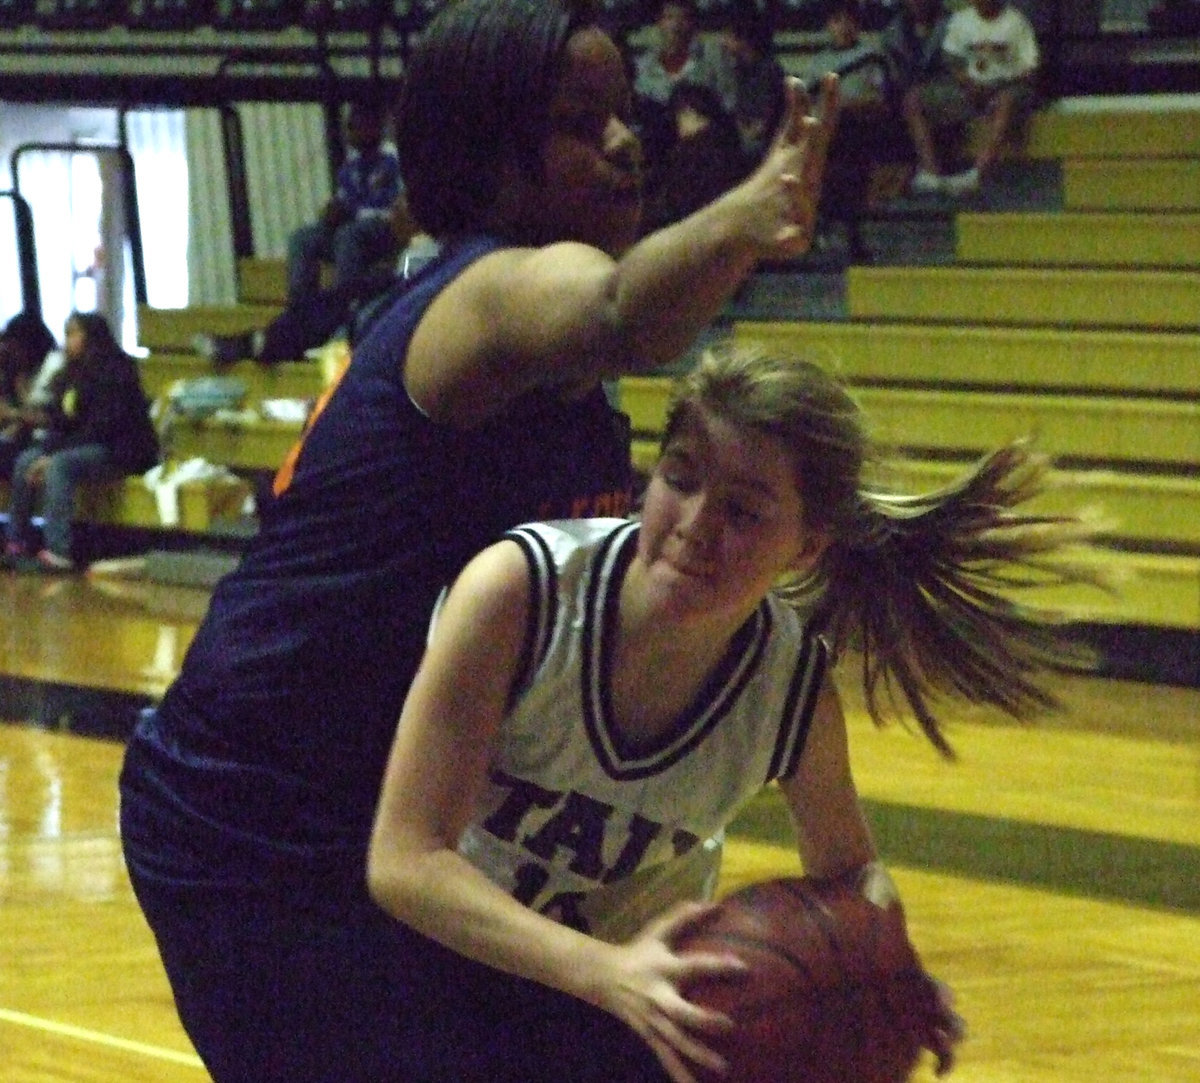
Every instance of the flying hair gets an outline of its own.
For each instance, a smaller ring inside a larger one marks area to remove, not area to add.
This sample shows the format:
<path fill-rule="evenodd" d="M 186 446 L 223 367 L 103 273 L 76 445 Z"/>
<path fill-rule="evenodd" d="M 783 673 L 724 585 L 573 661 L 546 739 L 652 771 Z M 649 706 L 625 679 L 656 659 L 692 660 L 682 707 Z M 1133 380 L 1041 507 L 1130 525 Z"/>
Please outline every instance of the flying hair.
<path fill-rule="evenodd" d="M 807 530 L 823 533 L 829 542 L 817 564 L 804 575 L 780 584 L 776 592 L 818 622 L 836 660 L 848 650 L 859 652 L 866 706 L 876 725 L 908 706 L 925 735 L 944 756 L 954 756 L 934 709 L 942 697 L 990 705 L 1020 720 L 1061 706 L 1042 681 L 1053 670 L 1085 670 L 1095 665 L 1090 653 L 1069 636 L 1070 615 L 1019 600 L 1029 588 L 1082 583 L 1110 587 L 1082 556 L 1098 525 L 1082 515 L 1036 514 L 1026 505 L 1045 488 L 1050 462 L 1023 439 L 992 450 L 948 486 L 915 495 L 866 484 L 868 466 L 886 465 L 887 457 L 868 437 L 864 415 L 845 387 L 822 368 L 807 361 L 772 355 L 760 347 L 738 344 L 710 349 L 676 387 L 663 438 L 664 447 L 692 411 L 701 410 L 782 440 L 792 455 Z"/>

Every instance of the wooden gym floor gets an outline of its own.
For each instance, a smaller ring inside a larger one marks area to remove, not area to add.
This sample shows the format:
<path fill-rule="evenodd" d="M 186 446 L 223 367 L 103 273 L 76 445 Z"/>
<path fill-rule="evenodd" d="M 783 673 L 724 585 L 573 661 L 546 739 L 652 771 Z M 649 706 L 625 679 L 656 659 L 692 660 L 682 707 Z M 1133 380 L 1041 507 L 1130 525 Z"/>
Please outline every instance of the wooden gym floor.
<path fill-rule="evenodd" d="M 856 773 L 883 850 L 904 893 L 912 934 L 930 969 L 953 985 L 971 1032 L 953 1078 L 964 1083 L 1193 1083 L 1200 1078 L 1200 690 L 1076 679 L 1062 684 L 1068 712 L 1030 728 L 1010 726 L 974 711 L 958 715 L 951 733 L 961 759 L 949 765 L 901 726 L 874 732 L 849 696 Z M 201 1083 L 206 1077 L 176 1019 L 160 964 L 127 882 L 117 837 L 116 782 L 124 730 L 135 707 L 159 695 L 175 671 L 207 598 L 203 591 L 144 584 L 2 575 L 0 583 L 0 917 L 0 1079 L 7 1083 Z M 726 883 L 797 871 L 781 807 L 767 794 L 740 818 L 727 859 Z M 926 1064 L 917 1079 L 934 1078 Z"/>

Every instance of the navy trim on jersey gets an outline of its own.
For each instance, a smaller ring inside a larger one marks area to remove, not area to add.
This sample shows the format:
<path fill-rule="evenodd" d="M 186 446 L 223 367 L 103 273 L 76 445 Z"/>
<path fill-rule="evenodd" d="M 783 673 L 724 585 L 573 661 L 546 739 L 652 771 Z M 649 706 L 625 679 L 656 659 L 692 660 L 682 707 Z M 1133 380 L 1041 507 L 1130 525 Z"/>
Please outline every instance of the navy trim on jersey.
<path fill-rule="evenodd" d="M 722 663 L 697 697 L 696 710 L 680 720 L 680 725 L 649 749 L 632 749 L 623 742 L 616 727 L 610 693 L 618 605 L 623 574 L 635 551 L 638 524 L 633 523 L 614 532 L 602 543 L 589 570 L 584 613 L 582 684 L 583 722 L 598 763 L 608 776 L 617 781 L 641 780 L 666 770 L 691 753 L 730 712 L 759 666 L 773 627 L 769 606 L 764 602 L 735 636 Z"/>
<path fill-rule="evenodd" d="M 613 532 L 599 545 L 585 579 L 586 584 L 582 642 L 581 692 L 583 721 L 600 766 L 612 778 L 623 778 L 604 739 L 603 727 L 596 722 L 608 714 L 602 677 L 606 671 L 600 654 L 605 639 L 600 622 L 604 619 L 604 599 L 609 595 L 614 563 L 620 556 L 625 542 L 635 538 L 639 525 L 632 522 Z M 622 571 L 632 557 L 632 548 L 620 566 Z M 619 578 L 617 593 L 619 598 Z"/>
<path fill-rule="evenodd" d="M 827 652 L 823 641 L 815 635 L 805 635 L 781 715 L 779 735 L 766 782 L 791 777 L 797 768 L 804 749 L 813 717 L 816 699 L 824 679 L 827 663 Z"/>
<path fill-rule="evenodd" d="M 524 528 L 518 528 L 506 533 L 504 537 L 517 543 L 524 553 L 530 569 L 531 581 L 530 603 L 527 615 L 527 629 L 519 664 L 513 684 L 509 706 L 531 685 L 535 674 L 544 662 L 549 650 L 551 634 L 558 606 L 558 576 L 554 558 L 548 543 L 540 533 Z"/>

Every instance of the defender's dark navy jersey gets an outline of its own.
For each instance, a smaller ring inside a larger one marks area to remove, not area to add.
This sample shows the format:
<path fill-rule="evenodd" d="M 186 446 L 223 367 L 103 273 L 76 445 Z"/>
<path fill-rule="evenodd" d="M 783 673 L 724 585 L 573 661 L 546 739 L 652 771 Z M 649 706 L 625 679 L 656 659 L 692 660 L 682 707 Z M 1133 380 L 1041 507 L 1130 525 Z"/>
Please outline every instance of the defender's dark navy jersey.
<path fill-rule="evenodd" d="M 261 528 L 236 571 L 219 584 L 178 677 L 155 714 L 143 721 L 129 748 L 122 782 L 127 846 L 145 874 L 232 889 L 284 876 L 312 901 L 361 893 L 367 840 L 386 757 L 438 593 L 469 558 L 512 526 L 533 519 L 625 514 L 631 489 L 627 420 L 610 407 L 601 388 L 571 403 L 539 390 L 469 432 L 430 422 L 412 403 L 402 382 L 403 360 L 414 328 L 433 298 L 470 263 L 499 246 L 491 239 L 478 239 L 453 247 L 422 273 L 377 322 L 306 434 L 285 489 L 262 511 Z"/>

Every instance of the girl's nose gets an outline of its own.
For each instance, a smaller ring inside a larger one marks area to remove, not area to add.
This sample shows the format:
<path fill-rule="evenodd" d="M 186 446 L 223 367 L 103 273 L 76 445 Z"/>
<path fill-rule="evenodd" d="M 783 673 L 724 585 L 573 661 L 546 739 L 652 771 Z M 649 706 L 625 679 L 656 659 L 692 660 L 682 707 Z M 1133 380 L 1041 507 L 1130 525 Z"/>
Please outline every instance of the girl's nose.
<path fill-rule="evenodd" d="M 712 501 L 701 494 L 697 494 L 687 501 L 679 522 L 679 533 L 693 545 L 705 545 L 712 539 L 716 526 L 715 508 Z"/>

